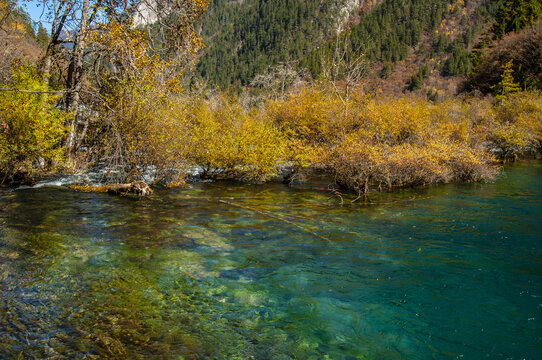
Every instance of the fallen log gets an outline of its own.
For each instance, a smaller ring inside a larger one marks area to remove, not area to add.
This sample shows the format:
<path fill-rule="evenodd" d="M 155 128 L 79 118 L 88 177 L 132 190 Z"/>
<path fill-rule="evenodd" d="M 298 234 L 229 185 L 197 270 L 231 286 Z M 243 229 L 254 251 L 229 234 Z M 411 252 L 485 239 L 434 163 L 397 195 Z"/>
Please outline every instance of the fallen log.
<path fill-rule="evenodd" d="M 71 189 L 88 192 L 95 192 L 110 193 L 120 195 L 131 194 L 129 193 L 135 194 L 139 196 L 146 196 L 150 195 L 153 191 L 148 184 L 143 181 L 135 181 L 135 182 L 124 184 L 114 184 L 99 186 L 93 186 L 71 185 L 68 187 Z"/>

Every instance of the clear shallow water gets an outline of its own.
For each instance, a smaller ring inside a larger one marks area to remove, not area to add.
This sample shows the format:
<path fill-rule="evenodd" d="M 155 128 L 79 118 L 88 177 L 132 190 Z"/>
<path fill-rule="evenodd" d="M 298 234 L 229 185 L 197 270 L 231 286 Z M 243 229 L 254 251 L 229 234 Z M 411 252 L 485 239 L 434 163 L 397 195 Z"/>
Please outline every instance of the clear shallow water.
<path fill-rule="evenodd" d="M 370 203 L 340 206 L 338 198 L 321 191 L 288 188 L 281 185 L 256 186 L 204 183 L 189 189 L 158 191 L 150 200 L 75 192 L 57 188 L 0 190 L 0 358 L 90 359 L 94 358 L 251 359 L 538 359 L 542 353 L 542 164 L 535 162 L 507 168 L 498 181 L 491 184 L 448 185 L 375 196 Z"/>

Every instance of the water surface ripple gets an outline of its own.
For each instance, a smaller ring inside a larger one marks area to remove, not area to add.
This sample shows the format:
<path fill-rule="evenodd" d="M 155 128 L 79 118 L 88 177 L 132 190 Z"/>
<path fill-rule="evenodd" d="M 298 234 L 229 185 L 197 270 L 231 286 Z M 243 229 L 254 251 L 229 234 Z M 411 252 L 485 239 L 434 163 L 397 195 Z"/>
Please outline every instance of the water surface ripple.
<path fill-rule="evenodd" d="M 542 353 L 542 180 L 542 165 L 536 161 L 508 167 L 494 184 L 447 185 L 372 196 L 369 201 L 341 206 L 339 199 L 323 191 L 291 188 L 276 184 L 261 186 L 203 182 L 190 189 L 159 191 L 148 200 L 76 192 L 54 187 L 0 191 L 0 358 L 77 359 L 114 358 L 221 359 L 539 359 Z"/>

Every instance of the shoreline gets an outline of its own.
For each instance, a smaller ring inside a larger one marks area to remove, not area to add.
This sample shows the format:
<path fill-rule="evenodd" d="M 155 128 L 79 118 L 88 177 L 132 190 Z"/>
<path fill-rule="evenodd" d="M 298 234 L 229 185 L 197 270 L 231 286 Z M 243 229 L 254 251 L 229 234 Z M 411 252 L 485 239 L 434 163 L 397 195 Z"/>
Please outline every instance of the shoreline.
<path fill-rule="evenodd" d="M 413 189 L 452 184 L 487 183 L 495 181 L 507 167 L 524 166 L 529 163 L 542 161 L 540 155 L 531 153 L 530 156 L 524 156 L 515 161 L 509 162 L 503 161 L 499 162 L 498 170 L 494 178 L 490 180 L 470 181 L 459 181 L 439 182 L 424 184 L 407 184 L 400 186 L 394 186 L 390 189 L 385 187 L 371 186 L 367 193 L 361 194 L 341 186 L 334 181 L 331 173 L 318 166 L 302 168 L 302 173 L 292 176 L 293 167 L 284 167 L 274 176 L 263 182 L 249 182 L 233 178 L 201 178 L 199 173 L 192 171 L 187 177 L 185 182 L 173 185 L 152 185 L 152 182 L 146 181 L 152 188 L 166 191 L 173 188 L 187 188 L 204 183 L 259 186 L 264 186 L 268 184 L 279 184 L 296 189 L 302 189 L 328 192 L 332 195 L 336 194 L 361 197 L 381 193 L 392 193 L 408 189 Z M 103 168 L 92 171 L 74 173 L 60 172 L 51 173 L 38 178 L 34 184 L 13 183 L 0 186 L 0 190 L 15 191 L 15 190 L 34 189 L 45 187 L 55 187 L 64 189 L 77 190 L 78 185 L 100 187 L 111 184 L 97 179 L 108 170 Z M 194 170 L 200 167 L 195 165 Z"/>

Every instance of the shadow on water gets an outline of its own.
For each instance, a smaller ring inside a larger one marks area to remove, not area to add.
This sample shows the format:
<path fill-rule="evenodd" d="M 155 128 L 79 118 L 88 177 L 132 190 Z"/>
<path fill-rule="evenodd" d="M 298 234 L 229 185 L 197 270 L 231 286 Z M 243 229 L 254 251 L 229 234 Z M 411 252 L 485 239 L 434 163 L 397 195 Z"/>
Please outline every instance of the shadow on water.
<path fill-rule="evenodd" d="M 223 183 L 201 183 L 190 189 L 158 191 L 149 200 L 73 192 L 54 187 L 0 192 L 0 358 L 79 359 L 103 358 L 268 359 L 329 359 L 538 358 L 542 344 L 542 258 L 540 254 L 542 199 L 542 165 L 535 162 L 507 168 L 495 183 L 440 186 L 373 195 L 368 201 L 342 205 L 327 192 L 276 185 L 254 186 Z"/>

